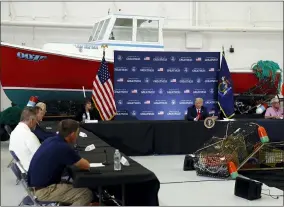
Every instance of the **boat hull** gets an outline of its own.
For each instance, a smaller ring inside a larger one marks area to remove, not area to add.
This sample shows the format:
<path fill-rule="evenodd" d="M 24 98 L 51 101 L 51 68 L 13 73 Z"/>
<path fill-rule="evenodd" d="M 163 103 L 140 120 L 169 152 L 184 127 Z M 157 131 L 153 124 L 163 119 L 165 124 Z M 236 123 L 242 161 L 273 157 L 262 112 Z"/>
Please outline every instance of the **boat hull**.
<path fill-rule="evenodd" d="M 89 94 L 93 86 L 92 84 L 100 65 L 101 60 L 91 60 L 44 52 L 37 50 L 19 48 L 11 46 L 1 45 L 1 83 L 5 93 L 10 100 L 15 103 L 18 104 L 24 100 L 28 100 L 31 95 L 38 95 L 41 100 L 82 100 L 83 96 L 82 87 L 84 87 Z M 113 80 L 113 63 L 109 63 L 108 65 L 111 77 Z"/>
<path fill-rule="evenodd" d="M 20 105 L 27 101 L 30 96 L 38 96 L 42 100 L 83 100 L 82 86 L 86 89 L 87 96 L 91 97 L 92 84 L 100 65 L 100 60 L 96 60 L 85 58 L 81 58 L 33 49 L 29 49 L 8 45 L 1 45 L 1 84 L 8 98 L 13 102 Z M 258 83 L 258 80 L 252 72 L 247 72 L 239 73 L 231 72 L 232 76 L 233 86 L 235 94 L 239 94 L 247 91 Z M 109 69 L 112 80 L 114 76 L 114 66 L 112 62 L 108 62 Z M 277 94 L 275 89 L 268 92 L 271 94 Z"/>

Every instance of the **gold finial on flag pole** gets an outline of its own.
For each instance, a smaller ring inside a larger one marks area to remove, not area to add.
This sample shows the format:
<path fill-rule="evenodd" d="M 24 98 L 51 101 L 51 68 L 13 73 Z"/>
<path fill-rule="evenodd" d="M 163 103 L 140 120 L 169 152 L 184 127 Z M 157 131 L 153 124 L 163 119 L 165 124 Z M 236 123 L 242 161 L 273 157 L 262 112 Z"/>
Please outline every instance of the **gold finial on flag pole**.
<path fill-rule="evenodd" d="M 100 48 L 103 48 L 103 57 L 105 57 L 105 48 L 108 48 L 108 45 L 104 44 L 100 46 L 102 47 Z"/>

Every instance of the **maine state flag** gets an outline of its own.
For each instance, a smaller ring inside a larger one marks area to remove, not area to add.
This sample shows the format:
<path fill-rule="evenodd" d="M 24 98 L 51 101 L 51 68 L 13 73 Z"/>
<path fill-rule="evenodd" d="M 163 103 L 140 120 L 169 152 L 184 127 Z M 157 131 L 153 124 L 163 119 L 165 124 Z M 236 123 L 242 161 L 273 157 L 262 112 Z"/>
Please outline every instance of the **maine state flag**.
<path fill-rule="evenodd" d="M 222 54 L 221 68 L 218 74 L 218 104 L 224 116 L 224 117 L 229 119 L 233 117 L 235 115 L 234 112 L 234 99 L 233 92 L 231 75 L 225 58 L 224 51 Z"/>

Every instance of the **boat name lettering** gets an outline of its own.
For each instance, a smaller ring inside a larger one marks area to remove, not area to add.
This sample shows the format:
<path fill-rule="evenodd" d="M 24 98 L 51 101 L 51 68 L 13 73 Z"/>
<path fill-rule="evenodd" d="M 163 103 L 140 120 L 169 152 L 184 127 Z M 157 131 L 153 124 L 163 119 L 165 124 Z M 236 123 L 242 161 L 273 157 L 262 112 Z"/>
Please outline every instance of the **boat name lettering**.
<path fill-rule="evenodd" d="M 47 59 L 47 56 L 43 56 L 39 55 L 31 54 L 19 52 L 18 51 L 17 56 L 18 58 L 32 61 L 39 61 Z"/>
<path fill-rule="evenodd" d="M 77 48 L 88 49 L 98 49 L 98 46 L 94 45 L 90 45 L 89 43 L 89 45 L 83 44 L 75 44 L 76 49 Z"/>

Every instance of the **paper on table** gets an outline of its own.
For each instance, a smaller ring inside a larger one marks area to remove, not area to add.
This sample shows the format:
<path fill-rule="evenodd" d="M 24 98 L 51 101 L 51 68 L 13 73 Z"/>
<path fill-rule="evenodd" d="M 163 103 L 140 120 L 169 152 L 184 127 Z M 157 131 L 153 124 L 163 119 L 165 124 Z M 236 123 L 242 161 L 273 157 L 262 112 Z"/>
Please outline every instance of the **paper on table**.
<path fill-rule="evenodd" d="M 81 137 L 87 137 L 87 134 L 83 133 L 85 132 L 80 132 L 79 135 Z"/>
<path fill-rule="evenodd" d="M 91 151 L 95 149 L 95 145 L 93 144 L 89 145 L 85 148 L 85 151 Z"/>
<path fill-rule="evenodd" d="M 90 167 L 95 167 L 93 168 L 98 167 L 102 167 L 106 166 L 101 163 L 90 163 Z"/>
<path fill-rule="evenodd" d="M 122 165 L 126 166 L 130 166 L 130 165 L 127 159 L 123 156 L 122 156 L 120 161 Z"/>
<path fill-rule="evenodd" d="M 98 120 L 85 120 L 85 123 L 98 123 Z"/>

